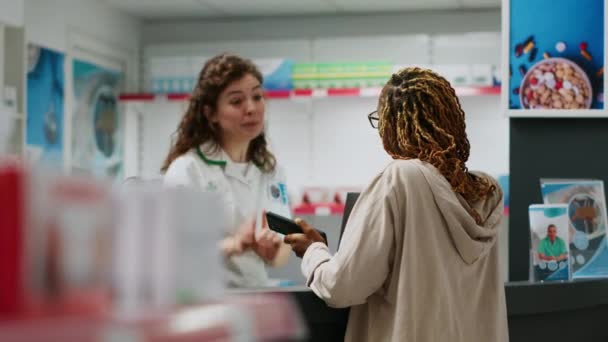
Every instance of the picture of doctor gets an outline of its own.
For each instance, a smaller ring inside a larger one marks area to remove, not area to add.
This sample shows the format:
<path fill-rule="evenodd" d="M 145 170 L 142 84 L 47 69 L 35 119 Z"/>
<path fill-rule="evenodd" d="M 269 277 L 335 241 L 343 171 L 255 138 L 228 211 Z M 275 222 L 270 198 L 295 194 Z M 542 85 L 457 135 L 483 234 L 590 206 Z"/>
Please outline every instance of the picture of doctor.
<path fill-rule="evenodd" d="M 546 237 L 541 240 L 537 250 L 539 259 L 546 261 L 560 261 L 568 258 L 568 253 L 566 245 L 563 239 L 559 237 L 557 232 L 557 228 L 554 224 L 550 224 L 547 228 L 547 233 Z"/>
<path fill-rule="evenodd" d="M 282 242 L 278 235 L 267 228 L 262 212 L 270 211 L 287 217 L 291 216 L 283 173 L 274 156 L 268 149 L 264 130 L 265 122 L 265 103 L 262 74 L 252 62 L 235 55 L 221 54 L 208 60 L 201 71 L 190 99 L 188 107 L 174 135 L 170 151 L 161 169 L 165 185 L 194 187 L 204 191 L 217 191 L 224 195 L 230 228 L 221 244 L 228 273 L 228 286 L 253 287 L 270 285 L 265 265 L 278 266 L 286 264 L 291 250 L 290 246 Z"/>

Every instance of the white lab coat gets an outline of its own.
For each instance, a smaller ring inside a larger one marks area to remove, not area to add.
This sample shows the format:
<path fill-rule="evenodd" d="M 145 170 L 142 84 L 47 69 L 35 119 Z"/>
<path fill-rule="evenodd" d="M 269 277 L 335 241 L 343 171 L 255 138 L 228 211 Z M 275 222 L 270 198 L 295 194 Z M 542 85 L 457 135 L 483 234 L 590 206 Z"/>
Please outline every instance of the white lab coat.
<path fill-rule="evenodd" d="M 286 189 L 284 174 L 278 165 L 272 173 L 264 173 L 252 163 L 236 163 L 220 148 L 214 148 L 213 144 L 207 143 L 188 152 L 174 160 L 170 165 L 164 177 L 164 184 L 170 186 L 184 186 L 195 187 L 204 191 L 220 191 L 224 196 L 227 219 L 226 236 L 235 233 L 243 222 L 254 217 L 261 218 L 262 209 L 273 212 L 286 217 L 292 217 Z M 247 287 L 264 286 L 268 285 L 268 277 L 264 261 L 251 250 L 241 255 L 229 257 L 226 261 L 228 284 L 232 286 Z M 258 219 L 258 230 L 260 224 Z"/>

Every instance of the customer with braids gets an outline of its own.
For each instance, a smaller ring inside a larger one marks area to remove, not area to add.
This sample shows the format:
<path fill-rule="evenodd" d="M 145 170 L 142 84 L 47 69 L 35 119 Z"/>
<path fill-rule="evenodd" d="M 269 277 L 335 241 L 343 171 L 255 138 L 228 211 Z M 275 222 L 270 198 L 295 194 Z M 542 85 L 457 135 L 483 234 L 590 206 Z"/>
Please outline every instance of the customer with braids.
<path fill-rule="evenodd" d="M 303 255 L 302 270 L 311 289 L 332 307 L 351 307 L 346 337 L 347 341 L 396 341 L 504 342 L 508 340 L 504 287 L 500 274 L 497 238 L 503 210 L 502 193 L 495 180 L 485 174 L 470 172 L 466 166 L 470 148 L 465 129 L 465 116 L 454 90 L 444 78 L 429 70 L 417 68 L 406 68 L 392 76 L 381 92 L 377 111 L 368 116 L 372 126 L 377 127 L 385 150 L 394 160 L 378 174 L 361 194 L 350 215 L 338 252 L 332 256 L 316 232 L 304 221 L 296 219 L 305 233 L 288 235 L 285 239 L 298 255 Z"/>
<path fill-rule="evenodd" d="M 171 186 L 187 186 L 206 191 L 218 191 L 224 194 L 229 222 L 226 238 L 221 243 L 228 271 L 228 283 L 233 286 L 264 286 L 269 285 L 265 264 L 279 265 L 285 263 L 290 253 L 289 245 L 283 243 L 278 235 L 266 228 L 263 211 L 268 210 L 286 216 L 290 216 L 290 209 L 288 204 L 284 176 L 273 155 L 268 149 L 264 131 L 265 121 L 265 101 L 262 86 L 263 81 L 261 73 L 250 61 L 234 55 L 222 54 L 207 61 L 199 75 L 197 84 L 189 101 L 189 106 L 178 127 L 170 150 L 161 171 L 165 173 L 164 183 Z"/>

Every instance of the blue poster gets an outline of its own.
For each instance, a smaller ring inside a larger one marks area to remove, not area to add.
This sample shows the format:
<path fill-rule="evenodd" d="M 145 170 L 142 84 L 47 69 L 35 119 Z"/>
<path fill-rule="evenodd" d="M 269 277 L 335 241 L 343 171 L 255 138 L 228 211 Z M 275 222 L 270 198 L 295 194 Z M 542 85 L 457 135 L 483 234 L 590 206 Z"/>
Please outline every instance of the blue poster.
<path fill-rule="evenodd" d="M 61 167 L 63 162 L 64 116 L 64 54 L 35 45 L 29 44 L 28 49 L 27 98 L 26 147 L 29 159 L 35 163 L 43 163 Z"/>
<path fill-rule="evenodd" d="M 509 63 L 510 73 L 509 92 L 509 109 L 570 109 L 579 110 L 604 108 L 603 82 L 604 40 L 604 0 L 510 0 Z"/>
<path fill-rule="evenodd" d="M 123 80 L 123 75 L 120 71 L 110 70 L 91 63 L 79 60 L 74 60 L 73 65 L 74 93 L 74 114 L 72 124 L 72 170 L 77 173 L 83 173 L 111 179 L 121 179 L 123 172 L 124 138 L 124 120 L 119 107 L 118 98 Z"/>

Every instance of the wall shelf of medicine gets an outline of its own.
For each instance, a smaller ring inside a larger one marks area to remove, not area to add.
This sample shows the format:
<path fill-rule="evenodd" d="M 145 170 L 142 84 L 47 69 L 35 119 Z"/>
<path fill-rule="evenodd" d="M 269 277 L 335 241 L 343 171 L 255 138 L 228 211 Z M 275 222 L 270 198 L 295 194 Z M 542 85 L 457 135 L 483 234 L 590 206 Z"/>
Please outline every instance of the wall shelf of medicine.
<path fill-rule="evenodd" d="M 269 99 L 287 100 L 298 99 L 306 99 L 336 97 L 378 97 L 382 88 L 340 88 L 318 89 L 273 90 L 266 90 L 266 97 Z M 124 93 L 119 96 L 120 101 L 127 102 L 142 102 L 151 101 L 155 102 L 174 101 L 183 101 L 189 98 L 190 93 L 165 93 L 161 94 L 149 93 Z M 458 96 L 496 96 L 500 95 L 500 86 L 459 86 L 454 88 Z"/>

